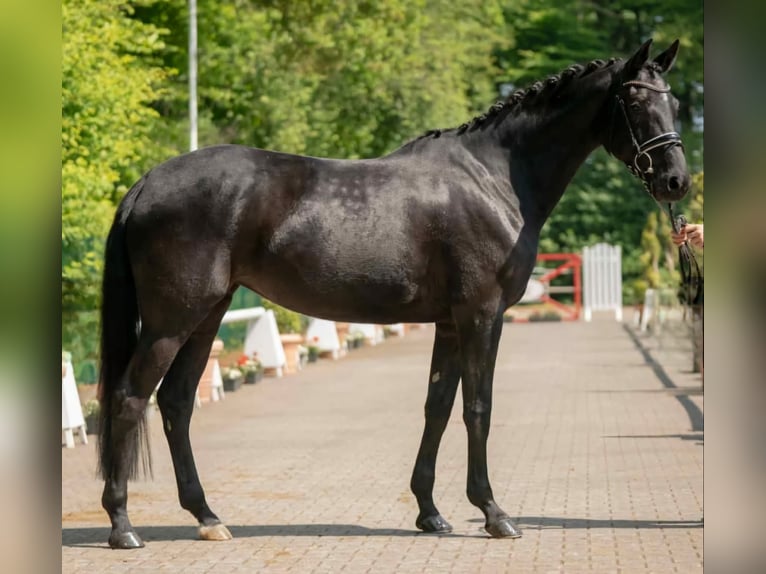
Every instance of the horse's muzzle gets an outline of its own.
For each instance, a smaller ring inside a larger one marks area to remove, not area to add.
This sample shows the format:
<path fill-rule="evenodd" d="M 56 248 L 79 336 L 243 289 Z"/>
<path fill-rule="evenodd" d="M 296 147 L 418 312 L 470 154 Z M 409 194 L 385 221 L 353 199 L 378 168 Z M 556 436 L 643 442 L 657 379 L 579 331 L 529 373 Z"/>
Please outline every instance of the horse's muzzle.
<path fill-rule="evenodd" d="M 652 194 L 656 200 L 663 202 L 675 202 L 683 199 L 689 190 L 690 186 L 690 178 L 689 173 L 685 172 L 671 172 L 664 174 L 653 181 L 651 186 Z"/>

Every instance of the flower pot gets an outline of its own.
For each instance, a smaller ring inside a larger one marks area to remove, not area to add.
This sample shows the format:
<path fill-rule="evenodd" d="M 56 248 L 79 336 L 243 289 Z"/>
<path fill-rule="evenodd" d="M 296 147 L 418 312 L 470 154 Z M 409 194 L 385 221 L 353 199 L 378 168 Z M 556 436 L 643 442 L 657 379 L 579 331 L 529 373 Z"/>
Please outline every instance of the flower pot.
<path fill-rule="evenodd" d="M 223 380 L 224 392 L 232 392 L 237 390 L 242 385 L 243 381 L 243 377 L 230 378 L 228 377 Z"/>
<path fill-rule="evenodd" d="M 91 414 L 85 417 L 84 418 L 86 426 L 86 430 L 87 434 L 92 435 L 97 435 L 99 430 L 99 414 Z"/>
<path fill-rule="evenodd" d="M 255 384 L 261 381 L 263 377 L 263 370 L 258 370 L 256 371 L 252 371 L 247 373 L 245 377 L 245 384 Z"/>

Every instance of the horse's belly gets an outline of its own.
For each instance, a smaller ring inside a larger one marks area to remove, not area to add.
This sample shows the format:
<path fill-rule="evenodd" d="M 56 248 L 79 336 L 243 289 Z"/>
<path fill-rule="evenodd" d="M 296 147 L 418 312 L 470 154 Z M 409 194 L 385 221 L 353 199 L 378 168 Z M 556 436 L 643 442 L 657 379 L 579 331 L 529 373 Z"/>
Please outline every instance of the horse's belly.
<path fill-rule="evenodd" d="M 243 283 L 277 303 L 309 315 L 372 322 L 435 321 L 446 306 L 446 281 L 430 268 L 434 246 L 423 238 L 422 228 L 430 221 L 430 212 L 413 203 L 407 194 L 397 193 L 381 188 L 375 193 L 356 193 L 356 189 L 344 191 L 333 188 L 326 191 L 319 185 L 289 211 L 258 244 L 239 252 L 245 255 L 248 276 Z"/>
<path fill-rule="evenodd" d="M 429 322 L 438 320 L 449 311 L 446 294 L 427 272 L 424 265 L 411 255 L 399 254 L 382 248 L 376 253 L 348 244 L 345 249 L 337 247 L 326 251 L 310 245 L 299 251 L 272 251 L 265 255 L 247 276 L 242 278 L 240 282 L 273 302 L 307 315 L 345 321 L 391 323 L 407 321 L 418 322 Z"/>

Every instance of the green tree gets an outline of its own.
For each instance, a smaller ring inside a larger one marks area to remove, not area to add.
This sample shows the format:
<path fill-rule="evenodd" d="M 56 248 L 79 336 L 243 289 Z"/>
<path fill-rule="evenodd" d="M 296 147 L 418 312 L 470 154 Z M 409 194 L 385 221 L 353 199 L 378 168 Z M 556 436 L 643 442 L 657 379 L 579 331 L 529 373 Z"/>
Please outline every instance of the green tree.
<path fill-rule="evenodd" d="M 198 8 L 200 143 L 204 145 L 227 142 L 318 156 L 352 158 L 377 156 L 389 152 L 426 129 L 456 125 L 489 105 L 495 98 L 493 48 L 508 41 L 499 1 L 456 3 L 440 0 L 370 2 L 317 0 L 310 3 L 282 0 L 221 2 L 217 0 L 200 0 Z M 157 106 L 166 120 L 166 140 L 178 145 L 183 142 L 186 112 L 186 37 L 176 31 L 184 26 L 185 10 L 178 5 L 156 4 L 140 9 L 136 15 L 146 22 L 159 22 L 173 29 L 163 56 L 165 64 L 180 70 L 173 87 Z"/>
<path fill-rule="evenodd" d="M 607 44 L 606 31 L 598 25 L 599 14 L 588 2 L 578 1 L 564 3 L 552 0 L 521 0 L 508 4 L 504 11 L 504 17 L 513 31 L 513 43 L 509 48 L 495 51 L 499 66 L 503 71 L 502 81 L 511 83 L 515 88 L 521 88 L 571 65 L 605 56 L 604 48 Z"/>
<path fill-rule="evenodd" d="M 131 8 L 122 1 L 110 0 L 79 2 L 65 0 L 62 6 L 63 39 L 62 62 L 62 306 L 64 345 L 82 347 L 81 355 L 92 357 L 95 352 L 95 337 L 87 332 L 97 331 L 94 311 L 99 305 L 104 242 L 117 202 L 129 185 L 153 162 L 167 152 L 156 147 L 151 138 L 152 128 L 159 116 L 150 104 L 162 96 L 161 87 L 169 72 L 151 64 L 151 56 L 163 47 L 160 29 L 130 18 Z"/>

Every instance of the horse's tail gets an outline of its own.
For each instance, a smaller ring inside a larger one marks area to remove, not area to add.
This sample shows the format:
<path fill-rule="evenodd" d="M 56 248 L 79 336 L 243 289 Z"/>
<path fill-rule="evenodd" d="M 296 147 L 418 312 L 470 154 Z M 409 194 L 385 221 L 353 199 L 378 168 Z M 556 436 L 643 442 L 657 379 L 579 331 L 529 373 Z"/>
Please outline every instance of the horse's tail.
<path fill-rule="evenodd" d="M 115 398 L 115 394 L 127 396 L 128 382 L 125 378 L 127 367 L 136 347 L 139 333 L 139 314 L 135 284 L 126 245 L 126 223 L 145 182 L 143 177 L 128 191 L 118 208 L 106 242 L 104 270 L 102 286 L 100 363 L 98 394 L 100 405 L 99 428 L 99 466 L 101 476 L 107 481 L 111 476 L 113 467 L 114 447 L 112 443 L 112 422 L 120 407 Z M 126 462 L 129 468 L 129 478 L 137 478 L 139 454 L 143 453 L 142 460 L 144 472 L 152 472 L 145 416 L 141 416 L 135 429 L 125 439 L 123 456 L 127 457 Z"/>

